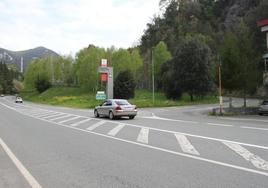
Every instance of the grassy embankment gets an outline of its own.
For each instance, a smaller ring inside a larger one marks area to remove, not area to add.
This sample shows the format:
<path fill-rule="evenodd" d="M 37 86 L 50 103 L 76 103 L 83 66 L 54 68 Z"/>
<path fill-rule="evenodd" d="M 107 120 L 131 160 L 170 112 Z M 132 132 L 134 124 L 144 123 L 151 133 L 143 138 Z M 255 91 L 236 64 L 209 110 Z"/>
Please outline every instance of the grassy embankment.
<path fill-rule="evenodd" d="M 82 92 L 79 88 L 61 87 L 54 88 L 51 88 L 43 93 L 39 94 L 36 92 L 22 92 L 21 95 L 24 100 L 30 101 L 38 103 L 54 105 L 69 107 L 80 108 L 92 108 L 101 103 L 102 102 L 95 99 L 95 93 Z M 190 97 L 188 95 L 184 95 L 180 100 L 173 101 L 175 100 L 168 100 L 163 93 L 155 93 L 155 102 L 153 105 L 152 98 L 152 94 L 150 91 L 142 90 L 136 90 L 135 97 L 136 98 L 128 100 L 132 103 L 135 104 L 139 107 L 155 107 L 174 106 L 178 106 L 198 104 L 202 104 L 213 103 L 217 102 L 217 96 L 209 96 L 193 100 L 195 101 L 190 101 Z"/>

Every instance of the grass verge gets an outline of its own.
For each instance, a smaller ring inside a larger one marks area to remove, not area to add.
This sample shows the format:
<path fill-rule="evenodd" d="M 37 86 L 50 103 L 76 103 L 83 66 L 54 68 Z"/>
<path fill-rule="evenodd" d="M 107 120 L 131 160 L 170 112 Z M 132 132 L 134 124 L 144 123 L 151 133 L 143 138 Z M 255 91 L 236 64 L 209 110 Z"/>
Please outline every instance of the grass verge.
<path fill-rule="evenodd" d="M 78 88 L 66 87 L 55 87 L 50 89 L 40 94 L 35 91 L 25 91 L 20 94 L 24 100 L 43 104 L 47 104 L 61 106 L 79 108 L 92 108 L 101 103 L 102 101 L 95 100 L 95 93 L 91 93 L 83 91 Z M 144 90 L 136 90 L 134 99 L 129 99 L 130 103 L 137 105 L 139 107 L 160 107 L 179 106 L 199 104 L 208 104 L 217 102 L 217 96 L 208 96 L 200 98 L 197 98 L 193 101 L 191 101 L 189 96 L 185 93 L 180 100 L 171 100 L 167 99 L 163 93 L 155 93 L 155 101 L 153 104 L 152 94 L 150 91 Z"/>

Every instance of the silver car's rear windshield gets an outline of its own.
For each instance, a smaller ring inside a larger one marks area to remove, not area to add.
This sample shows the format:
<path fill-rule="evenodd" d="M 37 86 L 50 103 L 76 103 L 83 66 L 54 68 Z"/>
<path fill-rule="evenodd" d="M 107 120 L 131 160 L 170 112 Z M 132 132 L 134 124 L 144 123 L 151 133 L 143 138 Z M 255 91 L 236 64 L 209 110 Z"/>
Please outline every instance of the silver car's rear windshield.
<path fill-rule="evenodd" d="M 114 102 L 118 105 L 130 105 L 130 102 L 129 104 L 127 100 L 117 100 Z"/>

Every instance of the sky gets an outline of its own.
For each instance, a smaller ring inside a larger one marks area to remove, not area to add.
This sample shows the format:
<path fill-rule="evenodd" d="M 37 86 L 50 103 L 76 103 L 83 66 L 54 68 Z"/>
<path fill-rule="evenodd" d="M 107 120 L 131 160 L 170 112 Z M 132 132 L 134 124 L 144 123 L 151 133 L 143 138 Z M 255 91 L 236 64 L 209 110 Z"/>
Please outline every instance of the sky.
<path fill-rule="evenodd" d="M 159 12 L 159 0 L 0 0 L 0 47 L 6 49 L 15 51 L 31 49 L 39 46 L 43 46 L 63 55 L 73 55 L 83 48 L 91 44 L 101 47 L 107 48 L 113 45 L 117 48 L 126 48 L 131 47 L 137 44 L 145 29 L 147 23 L 151 22 L 152 18 Z"/>

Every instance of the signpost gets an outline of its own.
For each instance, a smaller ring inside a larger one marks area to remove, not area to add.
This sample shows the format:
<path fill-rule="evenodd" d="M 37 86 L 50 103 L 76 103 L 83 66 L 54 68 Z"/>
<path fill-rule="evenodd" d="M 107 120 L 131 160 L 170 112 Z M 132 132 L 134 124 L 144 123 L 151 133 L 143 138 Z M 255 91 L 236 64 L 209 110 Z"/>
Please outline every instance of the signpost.
<path fill-rule="evenodd" d="M 101 65 L 98 69 L 98 71 L 100 74 L 100 79 L 101 81 L 106 83 L 106 92 L 107 96 L 106 97 L 110 99 L 113 99 L 113 69 L 112 67 L 108 67 L 108 63 L 107 59 L 102 59 L 101 61 Z"/>
<path fill-rule="evenodd" d="M 106 99 L 106 95 L 104 91 L 97 91 L 96 98 L 96 100 L 105 100 Z"/>

